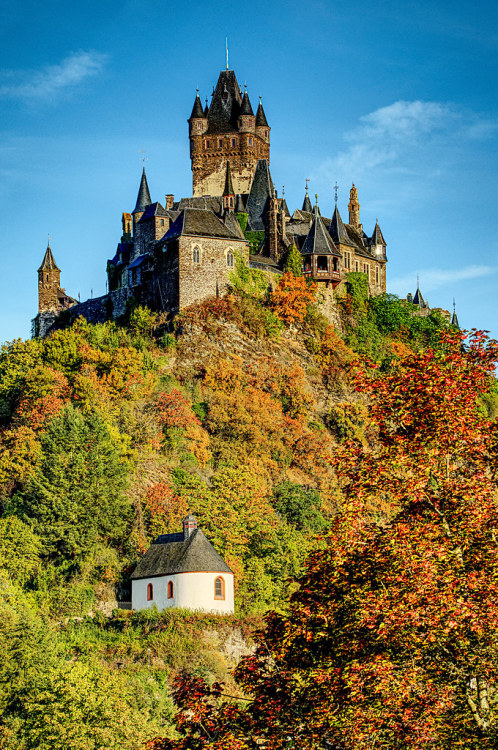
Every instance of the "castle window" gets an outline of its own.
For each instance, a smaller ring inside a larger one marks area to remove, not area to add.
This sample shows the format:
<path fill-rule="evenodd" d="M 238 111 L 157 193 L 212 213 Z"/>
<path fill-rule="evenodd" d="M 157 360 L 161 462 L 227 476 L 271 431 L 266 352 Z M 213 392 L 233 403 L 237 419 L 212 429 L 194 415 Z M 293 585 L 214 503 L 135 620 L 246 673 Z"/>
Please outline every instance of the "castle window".
<path fill-rule="evenodd" d="M 253 141 L 252 137 L 249 137 L 249 146 L 252 146 L 253 145 Z"/>
<path fill-rule="evenodd" d="M 46 274 L 46 280 L 48 283 L 49 279 L 49 274 Z"/>
<path fill-rule="evenodd" d="M 218 141 L 218 145 L 221 149 L 223 146 L 223 139 L 220 138 Z"/>
<path fill-rule="evenodd" d="M 193 263 L 198 264 L 200 263 L 200 251 L 198 247 L 195 247 L 193 250 Z"/>
<path fill-rule="evenodd" d="M 344 264 L 346 269 L 350 269 L 350 254 L 349 252 L 345 252 L 344 259 Z"/>
<path fill-rule="evenodd" d="M 236 140 L 237 139 L 233 138 L 232 137 L 231 142 L 232 147 L 235 147 L 236 145 Z"/>
<path fill-rule="evenodd" d="M 337 272 L 339 270 L 338 267 L 338 261 L 337 257 L 334 257 L 333 260 L 333 268 L 334 272 Z"/>
<path fill-rule="evenodd" d="M 168 599 L 172 599 L 174 590 L 173 583 L 172 581 L 169 581 L 167 587 L 167 597 Z"/>
<path fill-rule="evenodd" d="M 230 250 L 227 255 L 227 266 L 232 267 L 233 267 L 234 263 L 234 256 L 232 252 Z"/>
<path fill-rule="evenodd" d="M 161 219 L 160 221 L 160 225 L 163 226 L 164 226 L 164 219 Z"/>
<path fill-rule="evenodd" d="M 380 268 L 376 267 L 376 284 L 379 284 L 379 269 Z"/>
<path fill-rule="evenodd" d="M 234 198 L 230 196 L 229 199 L 229 206 L 233 208 L 234 206 Z"/>
<path fill-rule="evenodd" d="M 269 132 L 267 129 L 265 132 L 265 137 L 267 138 L 269 134 Z"/>
<path fill-rule="evenodd" d="M 152 601 L 153 599 L 153 586 L 150 582 L 147 586 L 147 599 L 148 601 Z"/>
<path fill-rule="evenodd" d="M 210 142 L 211 141 L 207 140 L 205 142 L 205 148 L 208 149 L 210 148 Z"/>
<path fill-rule="evenodd" d="M 358 272 L 359 268 L 359 266 L 358 261 L 355 261 L 355 271 Z"/>
<path fill-rule="evenodd" d="M 201 123 L 197 123 L 197 129 L 200 130 L 201 128 Z"/>
<path fill-rule="evenodd" d="M 223 577 L 216 577 L 214 584 L 214 598 L 218 600 L 225 600 L 225 583 Z"/>
<path fill-rule="evenodd" d="M 328 270 L 328 261 L 326 256 L 318 256 L 317 259 L 317 271 L 320 272 L 327 272 Z"/>
<path fill-rule="evenodd" d="M 303 267 L 305 272 L 313 270 L 312 269 L 311 262 L 311 258 L 310 256 L 306 256 L 304 261 L 304 265 Z"/>

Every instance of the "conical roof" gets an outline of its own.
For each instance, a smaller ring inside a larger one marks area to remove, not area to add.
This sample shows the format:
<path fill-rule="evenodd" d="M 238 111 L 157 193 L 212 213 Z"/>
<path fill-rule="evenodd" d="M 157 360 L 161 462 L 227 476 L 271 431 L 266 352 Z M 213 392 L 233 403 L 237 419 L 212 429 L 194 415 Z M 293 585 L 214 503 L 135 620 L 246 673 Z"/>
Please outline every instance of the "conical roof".
<path fill-rule="evenodd" d="M 227 163 L 226 172 L 225 186 L 223 196 L 235 195 L 233 188 L 232 180 L 231 175 L 230 162 L 228 159 Z"/>
<path fill-rule="evenodd" d="M 246 89 L 245 91 L 242 100 L 241 108 L 240 113 L 242 115 L 254 115 L 252 108 L 247 91 Z"/>
<path fill-rule="evenodd" d="M 386 243 L 384 239 L 377 220 L 376 219 L 376 224 L 374 230 L 371 240 L 371 244 L 378 245 L 382 245 L 386 246 Z"/>
<path fill-rule="evenodd" d="M 222 70 L 215 88 L 207 117 L 208 121 L 208 133 L 223 133 L 229 131 L 237 131 L 237 122 L 241 108 L 242 98 L 237 80 L 233 70 Z"/>
<path fill-rule="evenodd" d="M 204 118 L 205 116 L 201 101 L 198 92 L 197 93 L 192 110 L 192 112 L 189 119 L 196 118 Z"/>
<path fill-rule="evenodd" d="M 248 229 L 252 231 L 261 231 L 265 229 L 264 216 L 268 201 L 273 196 L 274 188 L 270 174 L 267 160 L 261 159 L 258 161 L 246 205 L 246 211 L 248 214 Z"/>
<path fill-rule="evenodd" d="M 41 265 L 37 271 L 52 270 L 60 270 L 56 264 L 52 251 L 49 245 L 48 245 Z"/>
<path fill-rule="evenodd" d="M 265 114 L 261 100 L 260 100 L 256 115 L 256 119 L 255 124 L 257 126 L 263 126 L 268 127 L 268 123 Z"/>
<path fill-rule="evenodd" d="M 343 257 L 339 250 L 335 245 L 326 228 L 320 215 L 315 215 L 313 222 L 301 250 L 301 254 L 306 255 L 310 255 L 314 254 L 321 255 L 325 255 L 329 254 L 339 257 Z"/>
<path fill-rule="evenodd" d="M 151 204 L 151 199 L 146 177 L 145 168 L 143 169 L 140 186 L 139 188 L 136 205 L 133 213 L 143 212 L 147 206 Z"/>
<path fill-rule="evenodd" d="M 312 207 L 310 199 L 308 193 L 308 188 L 306 188 L 305 197 L 303 203 L 302 210 L 307 212 L 312 213 Z"/>
<path fill-rule="evenodd" d="M 329 229 L 330 234 L 335 244 L 342 244 L 354 247 L 355 246 L 348 234 L 336 204 Z"/>
<path fill-rule="evenodd" d="M 458 329 L 460 329 L 455 307 L 454 306 L 453 313 L 451 320 L 451 325 L 457 328 Z"/>
<path fill-rule="evenodd" d="M 428 305 L 421 294 L 419 287 L 418 286 L 415 294 L 413 298 L 413 304 L 418 305 L 420 309 L 421 308 L 426 308 L 429 306 Z"/>

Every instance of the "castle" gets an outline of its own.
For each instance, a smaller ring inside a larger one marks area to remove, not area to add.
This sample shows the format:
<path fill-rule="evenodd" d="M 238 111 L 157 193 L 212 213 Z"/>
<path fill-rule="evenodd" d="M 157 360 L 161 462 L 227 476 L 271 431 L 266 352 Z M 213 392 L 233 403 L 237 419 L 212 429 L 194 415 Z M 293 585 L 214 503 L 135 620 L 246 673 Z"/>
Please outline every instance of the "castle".
<path fill-rule="evenodd" d="M 317 203 L 312 207 L 306 186 L 302 207 L 290 213 L 284 195 L 278 197 L 270 172 L 270 128 L 260 99 L 255 115 L 247 90 L 242 93 L 233 70 L 221 70 L 210 104 L 203 108 L 198 91 L 188 120 L 193 196 L 176 200 L 172 193 L 166 194 L 164 204 L 152 201 L 144 167 L 134 210 L 122 214 L 122 234 L 113 258 L 107 262 L 108 294 L 79 303 L 60 288 L 60 271 L 48 246 L 39 272 L 39 311 L 33 322 L 33 335 L 43 336 L 57 324 L 61 311 L 72 320 L 80 315 L 95 323 L 122 317 L 130 305 L 139 304 L 174 315 L 189 305 L 226 292 L 238 256 L 249 266 L 267 272 L 270 286 L 277 283 L 293 244 L 301 252 L 304 276 L 312 278 L 322 290 L 333 290 L 352 272 L 366 273 L 371 295 L 386 291 L 386 243 L 377 221 L 371 235 L 365 233 L 360 220 L 360 206 L 355 185 L 351 187 L 347 224 L 342 219 L 336 202 L 331 219 L 322 215 Z"/>

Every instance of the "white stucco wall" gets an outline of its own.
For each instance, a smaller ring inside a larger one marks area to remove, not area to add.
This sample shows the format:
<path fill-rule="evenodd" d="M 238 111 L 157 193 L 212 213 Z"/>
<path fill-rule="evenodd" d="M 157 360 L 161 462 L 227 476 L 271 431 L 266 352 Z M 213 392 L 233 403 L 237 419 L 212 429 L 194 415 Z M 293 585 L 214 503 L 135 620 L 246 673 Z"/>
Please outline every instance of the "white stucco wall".
<path fill-rule="evenodd" d="M 136 580 L 132 580 L 132 610 L 148 609 L 155 605 L 159 611 L 171 607 L 178 607 L 210 612 L 229 614 L 234 612 L 234 595 L 233 574 L 229 573 L 203 572 L 194 572 L 164 576 L 160 576 Z M 225 600 L 214 599 L 214 582 L 217 577 L 222 577 L 225 583 Z M 153 587 L 153 601 L 147 601 L 147 586 L 150 582 Z M 167 587 L 170 580 L 173 584 L 173 599 L 167 599 Z"/>

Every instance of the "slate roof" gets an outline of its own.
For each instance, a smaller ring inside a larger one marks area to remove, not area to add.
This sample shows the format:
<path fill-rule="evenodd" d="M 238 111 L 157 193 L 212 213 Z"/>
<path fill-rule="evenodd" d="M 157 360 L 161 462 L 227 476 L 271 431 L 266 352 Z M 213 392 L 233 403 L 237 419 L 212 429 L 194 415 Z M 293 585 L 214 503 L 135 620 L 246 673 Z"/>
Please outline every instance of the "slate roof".
<path fill-rule="evenodd" d="M 265 114 L 261 101 L 260 100 L 256 115 L 256 119 L 255 124 L 257 126 L 264 126 L 268 127 L 268 123 Z"/>
<path fill-rule="evenodd" d="M 371 240 L 371 244 L 378 244 L 386 246 L 386 243 L 384 239 L 378 223 L 378 221 L 376 221 L 376 223 L 374 231 Z"/>
<path fill-rule="evenodd" d="M 323 221 L 318 214 L 314 220 L 306 238 L 300 250 L 301 254 L 308 255 L 314 254 L 321 255 L 325 255 L 330 254 L 338 257 L 342 257 L 342 255 L 332 240 L 324 225 Z"/>
<path fill-rule="evenodd" d="M 168 217 L 168 214 L 159 201 L 147 206 L 145 210 L 138 223 L 140 223 L 153 218 L 157 216 L 164 217 Z"/>
<path fill-rule="evenodd" d="M 226 172 L 225 185 L 224 189 L 223 196 L 235 195 L 232 182 L 230 165 L 230 161 L 227 160 Z"/>
<path fill-rule="evenodd" d="M 241 108 L 240 111 L 240 115 L 254 115 L 247 91 L 246 89 L 245 91 L 242 100 Z"/>
<path fill-rule="evenodd" d="M 151 204 L 151 200 L 145 172 L 145 167 L 143 170 L 135 208 L 132 213 L 143 212 L 147 206 Z"/>
<path fill-rule="evenodd" d="M 48 245 L 41 265 L 37 271 L 50 270 L 60 270 L 58 266 L 56 265 L 54 257 L 51 249 L 49 245 Z"/>
<path fill-rule="evenodd" d="M 257 165 L 246 205 L 246 211 L 248 214 L 248 229 L 251 231 L 261 231 L 265 229 L 265 226 L 263 218 L 267 203 L 273 194 L 274 188 L 269 170 L 268 163 L 266 159 L 259 159 Z"/>
<path fill-rule="evenodd" d="M 134 580 L 164 575 L 170 575 L 180 573 L 205 571 L 212 572 L 229 573 L 233 572 L 206 538 L 201 529 L 195 529 L 185 540 L 184 533 L 164 535 L 157 538 L 141 559 L 131 577 Z"/>
<path fill-rule="evenodd" d="M 224 223 L 216 216 L 212 210 L 207 210 L 187 207 L 183 209 L 168 231 L 161 240 L 161 242 L 177 238 L 185 235 L 190 236 L 213 237 L 241 241 L 242 238 L 226 227 Z"/>
<path fill-rule="evenodd" d="M 416 292 L 413 298 L 413 304 L 417 305 L 421 308 L 426 308 L 429 306 L 428 305 L 424 300 L 418 287 L 417 288 Z"/>
<path fill-rule="evenodd" d="M 141 265 L 147 260 L 149 256 L 147 254 L 143 254 L 139 256 L 129 265 L 129 269 L 131 269 L 137 267 Z"/>
<path fill-rule="evenodd" d="M 308 193 L 307 188 L 306 190 L 305 197 L 303 202 L 302 211 L 309 212 L 307 213 L 312 213 L 312 207 L 310 199 Z"/>
<path fill-rule="evenodd" d="M 191 114 L 189 119 L 196 118 L 205 118 L 205 114 L 201 102 L 198 92 L 197 93 L 192 110 Z"/>
<path fill-rule="evenodd" d="M 241 239 L 245 239 L 244 235 L 237 217 L 232 210 L 227 210 L 224 215 L 223 222 L 229 231 Z"/>
<path fill-rule="evenodd" d="M 180 211 L 187 207 L 192 208 L 197 208 L 207 210 L 211 210 L 217 213 L 221 213 L 223 206 L 221 198 L 212 196 L 200 196 L 196 197 L 182 198 L 175 206 L 176 211 Z"/>
<path fill-rule="evenodd" d="M 237 125 L 237 120 L 240 113 L 242 99 L 236 77 L 233 70 L 221 70 L 219 77 L 207 115 L 208 123 L 207 133 L 224 133 L 238 130 Z"/>
<path fill-rule="evenodd" d="M 329 229 L 330 234 L 335 244 L 342 244 L 355 247 L 355 243 L 351 239 L 348 234 L 345 226 L 343 222 L 336 204 Z"/>

